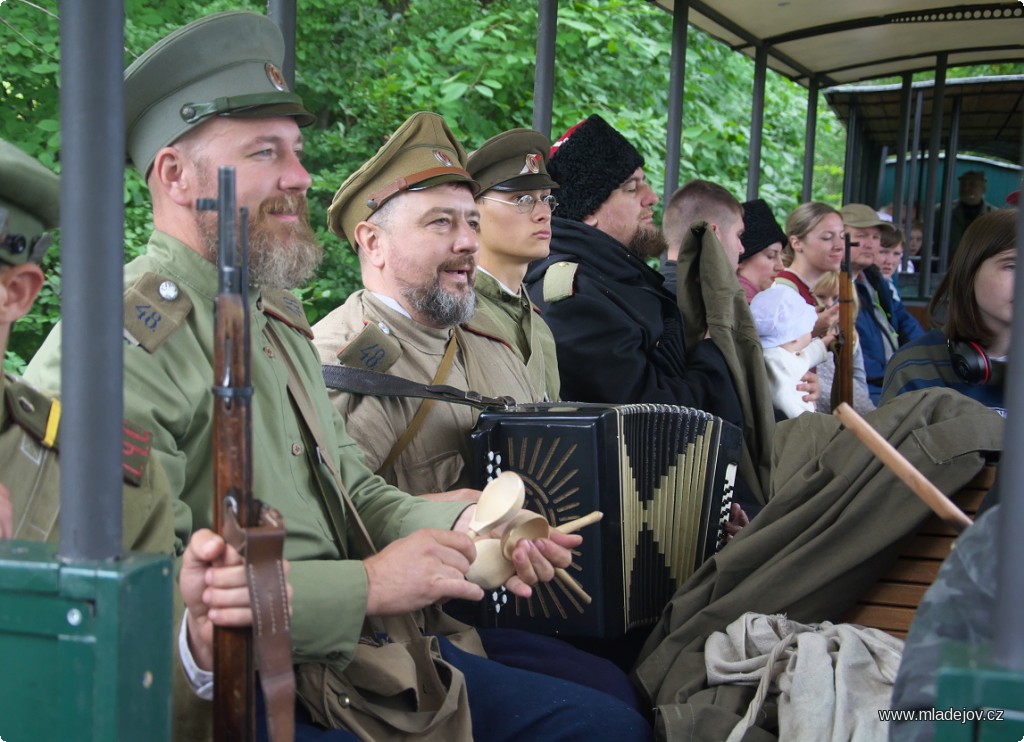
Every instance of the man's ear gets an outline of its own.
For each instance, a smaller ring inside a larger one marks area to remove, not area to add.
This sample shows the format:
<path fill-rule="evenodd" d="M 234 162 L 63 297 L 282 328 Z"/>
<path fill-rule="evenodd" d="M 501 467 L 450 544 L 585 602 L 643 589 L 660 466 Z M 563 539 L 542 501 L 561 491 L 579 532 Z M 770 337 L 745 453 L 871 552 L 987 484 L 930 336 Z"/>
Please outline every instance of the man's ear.
<path fill-rule="evenodd" d="M 583 218 L 583 223 L 594 228 L 598 228 L 598 220 L 597 216 L 595 211 L 595 213 L 588 215 Z"/>
<path fill-rule="evenodd" d="M 10 266 L 0 271 L 0 324 L 11 324 L 29 312 L 44 282 L 44 276 L 39 266 L 34 263 L 26 263 L 16 266 Z"/>
<path fill-rule="evenodd" d="M 158 151 L 153 164 L 148 181 L 151 191 L 165 193 L 176 204 L 183 206 L 192 206 L 198 197 L 196 186 L 196 170 L 184 159 L 182 151 L 173 146 L 167 146 Z"/>
<path fill-rule="evenodd" d="M 385 263 L 384 254 L 384 236 L 382 227 L 367 221 L 360 221 L 355 228 L 354 240 L 357 246 L 357 250 L 361 252 L 367 262 L 375 268 L 382 269 Z"/>

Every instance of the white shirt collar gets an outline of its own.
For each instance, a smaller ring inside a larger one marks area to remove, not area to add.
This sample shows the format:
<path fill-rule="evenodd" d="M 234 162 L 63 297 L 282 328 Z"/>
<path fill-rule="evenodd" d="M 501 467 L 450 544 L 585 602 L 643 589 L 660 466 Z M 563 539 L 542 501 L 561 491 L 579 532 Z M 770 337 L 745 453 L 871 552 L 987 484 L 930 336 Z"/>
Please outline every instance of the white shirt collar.
<path fill-rule="evenodd" d="M 369 292 L 377 299 L 390 308 L 402 315 L 412 320 L 411 314 L 394 299 L 378 292 Z"/>

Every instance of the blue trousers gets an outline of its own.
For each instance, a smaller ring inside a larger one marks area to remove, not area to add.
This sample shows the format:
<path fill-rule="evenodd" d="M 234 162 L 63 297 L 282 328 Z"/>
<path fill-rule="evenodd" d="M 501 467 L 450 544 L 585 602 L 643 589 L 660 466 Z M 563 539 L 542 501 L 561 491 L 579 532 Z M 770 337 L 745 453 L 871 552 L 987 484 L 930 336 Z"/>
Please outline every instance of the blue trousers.
<path fill-rule="evenodd" d="M 442 656 L 465 675 L 467 686 L 474 738 L 491 742 L 520 742 L 527 740 L 542 742 L 590 742 L 601 739 L 613 739 L 617 742 L 646 742 L 653 739 L 652 730 L 645 718 L 629 705 L 601 691 L 561 679 L 505 665 L 461 651 L 443 637 L 438 637 Z M 326 730 L 316 725 L 299 701 L 296 710 L 296 742 L 349 742 L 358 739 L 347 730 Z M 258 740 L 267 740 L 261 706 L 257 711 L 259 720 Z"/>

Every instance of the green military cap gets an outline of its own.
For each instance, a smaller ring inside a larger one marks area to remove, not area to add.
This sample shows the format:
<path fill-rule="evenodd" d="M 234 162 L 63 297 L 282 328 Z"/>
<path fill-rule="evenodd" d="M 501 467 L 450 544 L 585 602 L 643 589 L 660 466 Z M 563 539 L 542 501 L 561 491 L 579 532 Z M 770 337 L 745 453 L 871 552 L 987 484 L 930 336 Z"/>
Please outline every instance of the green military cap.
<path fill-rule="evenodd" d="M 301 127 L 311 124 L 316 118 L 304 108 L 300 96 L 290 91 L 280 71 L 285 51 L 283 36 L 274 21 L 261 14 L 245 11 L 230 11 L 204 17 L 173 32 L 155 44 L 126 69 L 124 79 L 126 142 L 129 159 L 144 175 L 148 173 L 157 152 L 211 116 L 260 117 L 293 116 Z"/>
<path fill-rule="evenodd" d="M 430 112 L 417 112 L 401 125 L 371 159 L 345 180 L 336 193 L 328 212 L 328 225 L 333 233 L 348 241 L 355 250 L 354 232 L 356 225 L 368 218 L 389 199 L 406 190 L 420 190 L 448 182 L 466 182 L 475 196 L 481 189 L 465 168 L 467 159 L 465 151 L 441 116 Z"/>
<path fill-rule="evenodd" d="M 844 226 L 858 228 L 878 227 L 884 229 L 894 230 L 892 223 L 881 218 L 873 208 L 865 204 L 858 204 L 854 203 L 844 205 L 840 211 Z"/>
<path fill-rule="evenodd" d="M 480 184 L 482 191 L 493 189 L 502 190 L 533 190 L 559 187 L 546 170 L 551 142 L 542 134 L 532 129 L 518 128 L 495 135 L 469 156 L 467 168 L 473 178 Z"/>
<path fill-rule="evenodd" d="M 20 149 L 6 141 L 0 140 L 0 263 L 16 265 L 31 261 L 39 263 L 52 239 L 43 231 L 59 226 L 59 198 L 60 194 L 59 177 Z"/>

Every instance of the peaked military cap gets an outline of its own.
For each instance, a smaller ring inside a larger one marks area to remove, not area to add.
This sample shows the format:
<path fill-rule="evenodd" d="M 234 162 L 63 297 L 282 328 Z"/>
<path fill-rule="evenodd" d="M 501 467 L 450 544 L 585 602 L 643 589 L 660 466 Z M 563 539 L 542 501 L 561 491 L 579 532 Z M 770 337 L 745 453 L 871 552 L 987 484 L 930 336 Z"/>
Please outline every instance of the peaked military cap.
<path fill-rule="evenodd" d="M 155 44 L 126 69 L 124 79 L 126 142 L 129 159 L 144 175 L 148 173 L 157 152 L 212 116 L 259 118 L 281 116 L 293 116 L 301 127 L 311 124 L 316 118 L 304 108 L 300 96 L 289 91 L 280 70 L 286 52 L 282 35 L 275 22 L 262 14 L 245 11 L 230 11 L 204 17 L 173 32 Z"/>
<path fill-rule="evenodd" d="M 466 182 L 475 196 L 481 189 L 466 169 L 467 156 L 464 149 L 441 116 L 430 112 L 417 112 L 405 121 L 389 138 L 373 157 L 345 180 L 336 193 L 328 212 L 328 226 L 333 233 L 347 240 L 355 250 L 354 232 L 357 225 L 368 218 L 388 200 L 405 190 L 419 190 L 449 182 Z"/>
<path fill-rule="evenodd" d="M 544 135 L 532 129 L 518 128 L 497 135 L 488 140 L 477 150 L 468 156 L 467 169 L 471 175 L 480 185 L 481 191 L 494 190 L 533 190 L 559 187 L 546 170 L 550 143 Z"/>
<path fill-rule="evenodd" d="M 877 227 L 883 229 L 893 230 L 894 226 L 889 222 L 879 217 L 877 212 L 871 207 L 865 204 L 858 204 L 854 203 L 845 205 L 841 208 L 840 212 L 844 225 L 848 227 L 860 228 Z"/>
<path fill-rule="evenodd" d="M 59 177 L 36 160 L 8 142 L 0 140 L 0 263 L 16 265 L 31 261 L 39 263 L 52 239 L 43 231 L 59 226 Z"/>

